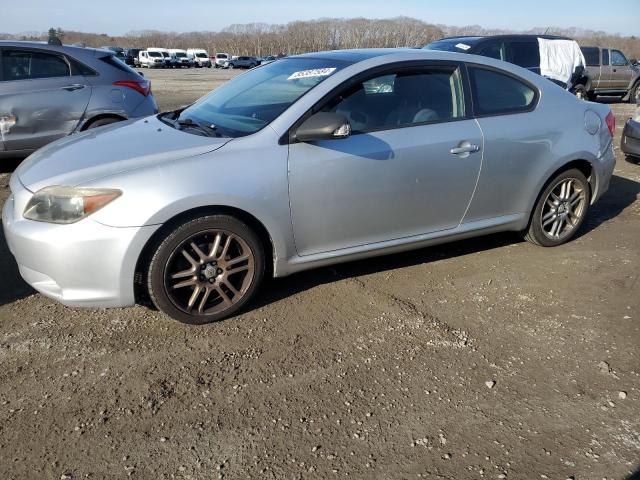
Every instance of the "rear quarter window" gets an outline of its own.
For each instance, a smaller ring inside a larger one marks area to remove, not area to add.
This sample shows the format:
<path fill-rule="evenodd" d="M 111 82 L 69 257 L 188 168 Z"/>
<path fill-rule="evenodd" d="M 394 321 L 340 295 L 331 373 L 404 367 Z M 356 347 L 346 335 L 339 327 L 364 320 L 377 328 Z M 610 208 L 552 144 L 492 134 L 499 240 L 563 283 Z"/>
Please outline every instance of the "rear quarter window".
<path fill-rule="evenodd" d="M 133 74 L 138 75 L 138 73 L 117 57 L 113 56 L 107 56 L 99 59 L 103 62 L 121 71 Z"/>
<path fill-rule="evenodd" d="M 474 105 L 474 113 L 478 116 L 485 116 L 524 112 L 529 111 L 535 107 L 536 91 L 529 85 L 507 74 L 485 68 L 470 66 L 469 71 L 472 89 Z"/>
<path fill-rule="evenodd" d="M 585 58 L 586 64 L 588 66 L 600 66 L 600 52 L 599 48 L 595 47 L 583 47 L 581 49 L 583 54 Z"/>

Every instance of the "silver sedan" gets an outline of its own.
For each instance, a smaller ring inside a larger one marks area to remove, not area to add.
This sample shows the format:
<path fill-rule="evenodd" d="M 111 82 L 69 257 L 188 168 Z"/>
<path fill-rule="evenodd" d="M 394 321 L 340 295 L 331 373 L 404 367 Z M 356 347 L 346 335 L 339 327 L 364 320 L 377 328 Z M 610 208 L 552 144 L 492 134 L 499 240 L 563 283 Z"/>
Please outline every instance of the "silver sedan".
<path fill-rule="evenodd" d="M 540 246 L 557 246 L 569 240 L 579 229 L 590 206 L 607 190 L 615 162 L 612 144 L 615 120 L 608 106 L 581 101 L 548 80 L 516 66 L 488 58 L 447 52 L 390 49 L 328 52 L 289 57 L 244 73 L 186 108 L 120 125 L 111 125 L 64 138 L 36 152 L 20 165 L 10 181 L 12 193 L 3 209 L 4 232 L 24 279 L 41 293 L 70 306 L 124 307 L 149 297 L 161 311 L 178 320 L 199 325 L 233 315 L 253 297 L 265 275 L 280 277 L 310 268 L 411 249 L 501 231 L 518 231 Z"/>

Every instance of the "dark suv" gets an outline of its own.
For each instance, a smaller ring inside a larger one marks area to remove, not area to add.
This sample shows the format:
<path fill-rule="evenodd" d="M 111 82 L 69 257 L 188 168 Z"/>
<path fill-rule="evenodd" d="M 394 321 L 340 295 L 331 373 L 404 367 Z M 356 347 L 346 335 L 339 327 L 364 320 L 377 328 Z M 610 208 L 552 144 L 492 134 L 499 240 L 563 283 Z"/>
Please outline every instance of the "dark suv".
<path fill-rule="evenodd" d="M 573 41 L 571 38 L 551 35 L 498 35 L 494 36 L 461 36 L 445 38 L 432 42 L 423 48 L 431 50 L 440 50 L 485 56 L 509 62 L 541 74 L 540 39 L 549 40 L 564 40 Z M 584 71 L 584 67 L 573 72 L 572 78 L 567 83 L 551 79 L 565 88 L 571 83 L 571 91 L 580 96 L 586 97 L 586 90 L 584 86 L 587 81 Z"/>

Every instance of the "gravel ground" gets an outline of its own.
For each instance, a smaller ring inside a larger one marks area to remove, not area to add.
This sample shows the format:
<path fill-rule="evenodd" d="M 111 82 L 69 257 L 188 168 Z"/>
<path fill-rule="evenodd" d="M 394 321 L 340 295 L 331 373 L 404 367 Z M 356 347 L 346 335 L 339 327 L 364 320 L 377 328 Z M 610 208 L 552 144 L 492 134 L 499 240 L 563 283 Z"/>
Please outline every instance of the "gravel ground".
<path fill-rule="evenodd" d="M 593 208 L 577 239 L 564 246 L 546 250 L 521 241 L 517 234 L 496 235 L 408 253 L 316 270 L 269 282 L 248 311 L 232 319 L 204 327 L 186 327 L 144 307 L 110 310 L 68 309 L 35 293 L 22 282 L 0 233 L 0 478 L 24 479 L 137 478 L 231 479 L 354 478 L 621 479 L 640 474 L 640 205 L 640 166 L 625 161 L 618 151 L 618 163 L 609 193 Z M 208 70 L 146 72 L 162 109 L 174 108 L 191 101 L 237 73 Z M 617 145 L 624 120 L 633 112 L 629 105 L 613 104 L 618 123 Z M 6 162 L 0 175 L 0 200 L 7 198 L 11 162 Z"/>

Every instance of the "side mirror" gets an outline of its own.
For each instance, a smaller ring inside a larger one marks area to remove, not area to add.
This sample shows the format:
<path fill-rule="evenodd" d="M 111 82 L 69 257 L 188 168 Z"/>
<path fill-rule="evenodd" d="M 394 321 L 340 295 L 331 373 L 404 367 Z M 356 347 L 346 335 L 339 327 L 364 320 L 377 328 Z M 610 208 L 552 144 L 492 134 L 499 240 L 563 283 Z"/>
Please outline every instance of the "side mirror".
<path fill-rule="evenodd" d="M 323 140 L 340 139 L 347 138 L 351 133 L 351 127 L 347 119 L 344 115 L 338 113 L 324 112 L 318 112 L 307 119 L 299 126 L 295 133 L 295 137 L 298 141 L 305 142 Z"/>
<path fill-rule="evenodd" d="M 636 65 L 634 64 L 638 63 L 638 60 L 634 58 L 633 58 L 629 60 L 629 64 L 632 65 Z"/>
<path fill-rule="evenodd" d="M 137 72 L 140 76 L 144 77 L 144 73 L 141 71 L 137 71 Z"/>

